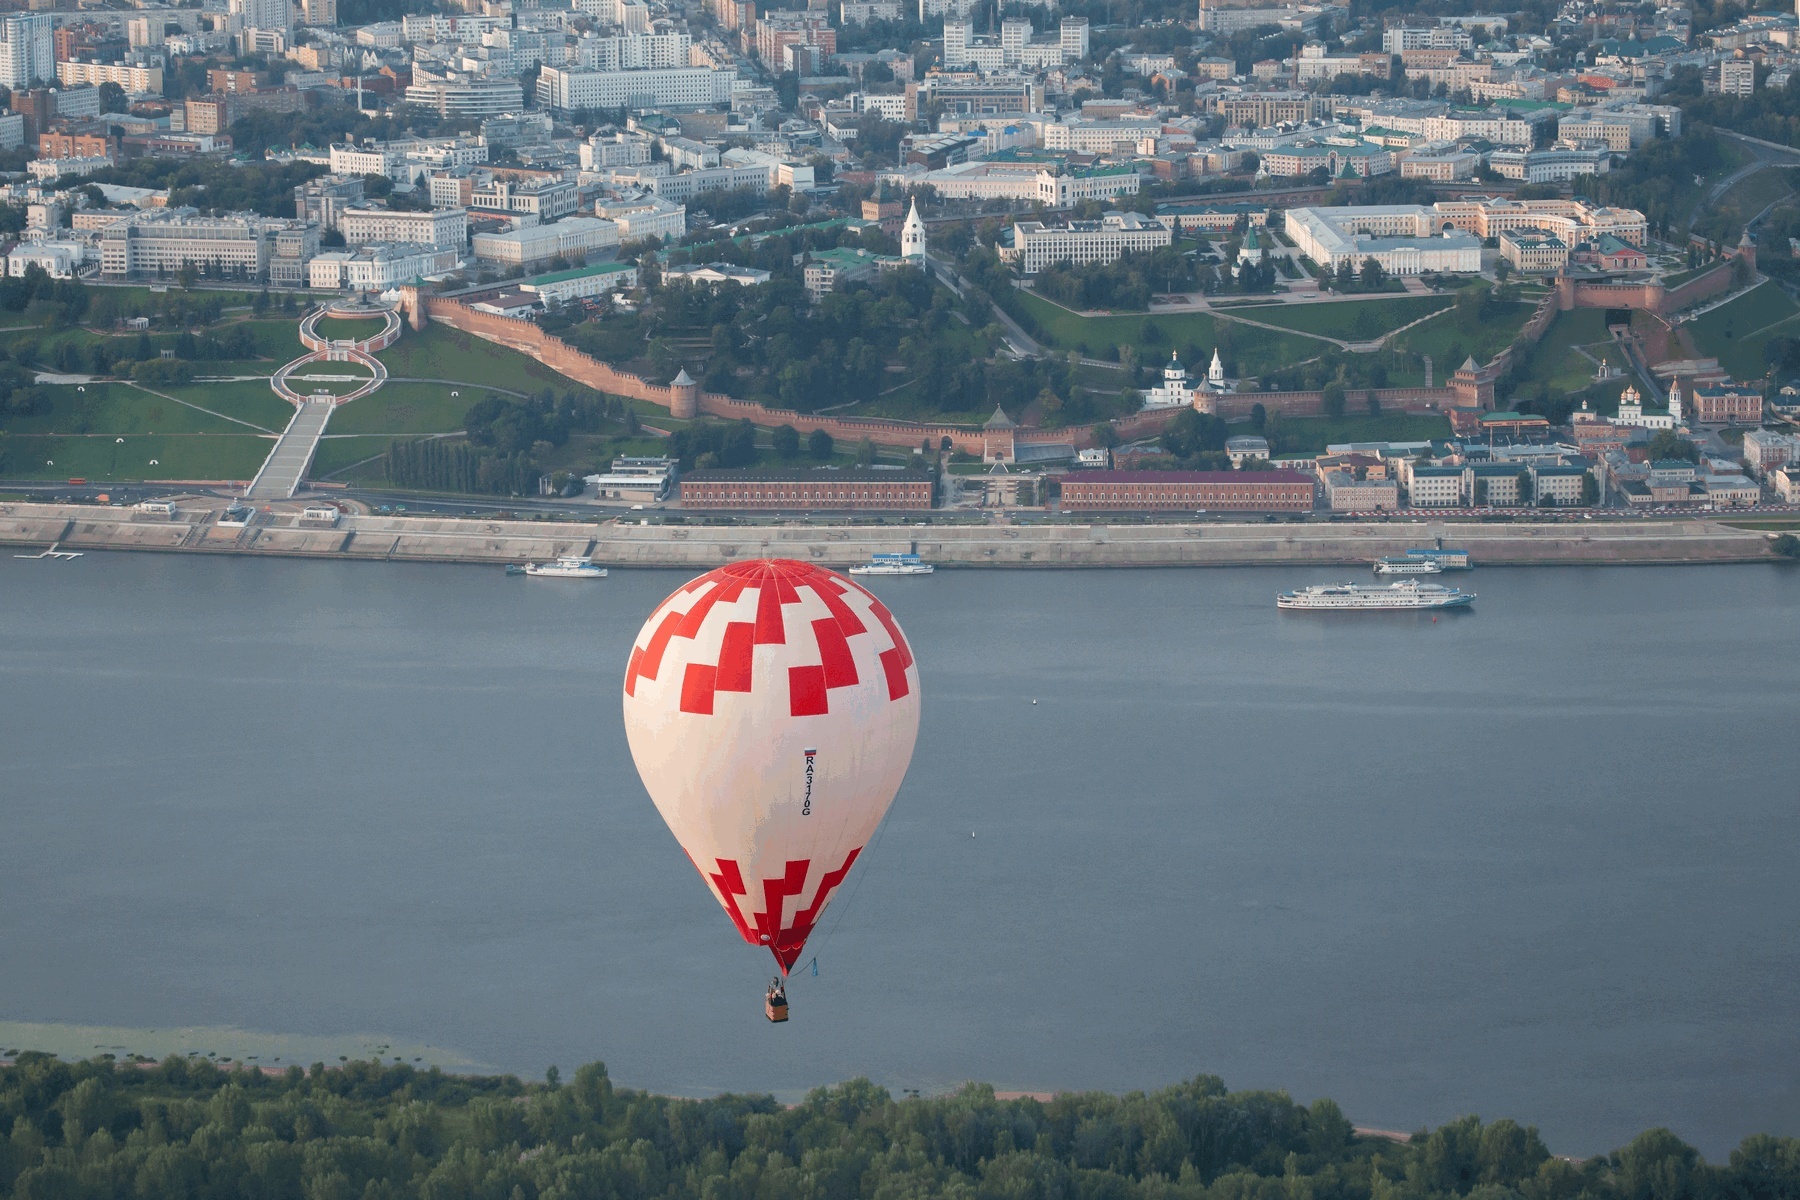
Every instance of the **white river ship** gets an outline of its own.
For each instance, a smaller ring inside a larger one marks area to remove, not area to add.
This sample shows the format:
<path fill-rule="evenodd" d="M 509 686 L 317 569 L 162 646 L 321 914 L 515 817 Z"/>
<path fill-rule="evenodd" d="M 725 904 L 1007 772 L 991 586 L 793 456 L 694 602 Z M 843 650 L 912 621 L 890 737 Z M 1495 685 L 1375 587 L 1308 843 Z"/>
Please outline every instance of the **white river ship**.
<path fill-rule="evenodd" d="M 1476 594 L 1435 584 L 1406 581 L 1388 585 L 1361 585 L 1349 583 L 1336 585 L 1318 585 L 1277 594 L 1278 609 L 1299 610 L 1407 610 L 1460 608 L 1472 605 Z"/>
<path fill-rule="evenodd" d="M 1374 562 L 1374 574 L 1386 576 L 1422 576 L 1440 574 L 1444 569 L 1439 563 L 1429 558 L 1406 555 L 1383 557 Z"/>
<path fill-rule="evenodd" d="M 580 556 L 561 556 L 552 563 L 531 563 L 525 565 L 523 572 L 526 576 L 552 578 L 579 578 L 586 579 L 603 578 L 607 576 L 607 570 L 594 564 Z"/>
<path fill-rule="evenodd" d="M 848 572 L 854 575 L 921 575 L 930 574 L 935 570 L 932 565 L 923 562 L 918 554 L 878 554 L 872 555 L 868 563 L 851 566 Z"/>

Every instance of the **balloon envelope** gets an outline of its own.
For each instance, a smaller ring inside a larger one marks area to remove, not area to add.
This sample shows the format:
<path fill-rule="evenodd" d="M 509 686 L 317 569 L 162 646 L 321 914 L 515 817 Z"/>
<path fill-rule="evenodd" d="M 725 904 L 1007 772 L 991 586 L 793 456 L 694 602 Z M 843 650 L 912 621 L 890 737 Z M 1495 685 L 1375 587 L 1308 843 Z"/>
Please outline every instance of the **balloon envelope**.
<path fill-rule="evenodd" d="M 808 563 L 773 559 L 734 563 L 705 574 L 674 593 L 653 612 L 634 642 L 622 690 L 625 726 L 634 762 L 663 818 L 747 943 L 769 947 L 785 973 L 797 961 L 809 935 L 884 816 L 907 769 L 918 731 L 920 690 L 914 657 L 896 620 L 872 594 L 845 577 Z"/>

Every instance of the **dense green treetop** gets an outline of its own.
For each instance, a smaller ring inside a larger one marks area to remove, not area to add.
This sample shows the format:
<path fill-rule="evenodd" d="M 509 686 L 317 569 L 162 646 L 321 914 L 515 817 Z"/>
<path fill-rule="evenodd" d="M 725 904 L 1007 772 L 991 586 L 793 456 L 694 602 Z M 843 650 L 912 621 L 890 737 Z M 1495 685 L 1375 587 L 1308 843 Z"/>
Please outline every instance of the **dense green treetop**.
<path fill-rule="evenodd" d="M 917 1198 L 1223 1200 L 1772 1200 L 1800 1195 L 1800 1141 L 1758 1135 L 1745 1140 L 1725 1167 L 1713 1167 L 1667 1130 L 1651 1130 L 1611 1155 L 1578 1163 L 1552 1157 L 1534 1129 L 1467 1117 L 1401 1143 L 1359 1136 L 1329 1099 L 1302 1106 L 1278 1092 L 1231 1092 L 1209 1075 L 1149 1094 L 1065 1093 L 1048 1102 L 997 1099 L 991 1087 L 971 1085 L 948 1097 L 896 1100 L 864 1079 L 815 1091 L 793 1108 L 762 1095 L 680 1100 L 615 1087 L 600 1064 L 583 1067 L 564 1085 L 553 1070 L 542 1085 L 510 1077 L 464 1077 L 373 1062 L 271 1075 L 178 1058 L 155 1064 L 69 1063 L 30 1053 L 0 1074 L 0 1196 L 47 1197 L 389 1198 L 528 1200 L 693 1197 L 709 1200 L 910 1200 Z"/>

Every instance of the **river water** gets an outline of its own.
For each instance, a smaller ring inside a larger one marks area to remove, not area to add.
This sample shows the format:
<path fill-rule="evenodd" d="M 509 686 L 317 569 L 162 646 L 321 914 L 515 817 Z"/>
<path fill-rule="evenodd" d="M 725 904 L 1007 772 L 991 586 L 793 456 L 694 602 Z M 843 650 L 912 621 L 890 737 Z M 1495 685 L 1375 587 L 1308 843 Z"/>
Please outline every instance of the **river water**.
<path fill-rule="evenodd" d="M 1018 1090 L 1153 1088 L 1196 1073 L 1338 1101 L 1357 1123 L 1408 1130 L 1470 1112 L 1538 1124 L 1559 1153 L 1598 1152 L 1663 1123 L 1717 1157 L 1752 1130 L 1800 1134 L 1800 870 L 1800 689 L 1800 572 L 1775 567 L 1484 569 L 1454 580 L 1481 593 L 1471 614 L 1278 615 L 1273 592 L 1347 572 L 1302 568 L 1059 572 L 955 571 L 876 583 L 914 642 L 926 691 L 919 751 L 886 826 L 814 937 L 818 974 L 797 976 L 788 1026 L 761 1019 L 767 956 L 741 943 L 664 828 L 633 772 L 621 729 L 619 686 L 631 636 L 683 573 L 621 570 L 599 584 L 508 578 L 493 568 L 95 554 L 67 563 L 0 560 L 0 1046 L 74 1039 L 161 1054 L 175 1025 L 272 1062 L 342 1045 L 531 1074 L 602 1058 L 621 1083 L 676 1093 L 803 1089 L 857 1075 L 929 1093 L 971 1078 Z"/>

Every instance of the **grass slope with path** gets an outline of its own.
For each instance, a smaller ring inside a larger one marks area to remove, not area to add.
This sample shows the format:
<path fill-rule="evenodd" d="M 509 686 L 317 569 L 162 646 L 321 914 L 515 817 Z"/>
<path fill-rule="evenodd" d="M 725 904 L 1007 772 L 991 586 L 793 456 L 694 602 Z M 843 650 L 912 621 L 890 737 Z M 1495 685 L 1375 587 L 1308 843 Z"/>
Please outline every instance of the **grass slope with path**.
<path fill-rule="evenodd" d="M 1766 281 L 1725 304 L 1705 313 L 1683 326 L 1698 354 L 1705 357 L 1715 357 L 1735 380 L 1762 379 L 1768 369 L 1762 353 L 1772 337 L 1800 335 L 1800 308 L 1777 283 Z"/>
<path fill-rule="evenodd" d="M 85 478 L 94 483 L 154 480 L 249 480 L 254 476 L 274 443 L 269 439 L 249 434 L 190 433 L 125 436 L 122 445 L 111 435 L 73 436 L 0 436 L 0 475 L 13 478 L 50 479 Z"/>
<path fill-rule="evenodd" d="M 1624 368 L 1622 357 L 1605 326 L 1605 309 L 1574 309 L 1557 315 L 1529 357 L 1528 366 L 1519 379 L 1521 394 L 1531 394 L 1539 384 L 1564 393 L 1578 393 L 1594 383 L 1595 363 L 1579 352 L 1578 347 L 1585 348 L 1596 358 L 1605 357 L 1613 367 Z M 1621 390 L 1626 379 L 1619 379 L 1616 386 Z"/>
<path fill-rule="evenodd" d="M 1241 373 L 1249 377 L 1303 359 L 1312 358 L 1328 348 L 1330 344 L 1303 334 L 1279 332 L 1221 320 L 1204 313 L 1169 313 L 1084 317 L 1024 290 L 1016 294 L 1037 323 L 1036 339 L 1063 350 L 1077 349 L 1086 344 L 1088 357 L 1103 358 L 1109 346 L 1138 346 L 1142 362 L 1162 361 L 1171 349 L 1181 350 L 1193 343 L 1208 352 L 1220 343 L 1220 326 L 1230 324 L 1229 339 Z M 1152 344 L 1142 342 L 1143 330 L 1154 325 L 1163 340 Z"/>
<path fill-rule="evenodd" d="M 376 355 L 396 378 L 455 380 L 476 387 L 489 386 L 531 393 L 546 388 L 562 391 L 579 385 L 529 356 L 434 322 L 422 331 L 408 329 L 394 345 Z M 476 400 L 465 391 L 464 399 L 471 403 Z"/>
<path fill-rule="evenodd" d="M 1219 311 L 1301 333 L 1318 335 L 1352 342 L 1371 341 L 1422 318 L 1449 308 L 1455 303 L 1451 296 L 1406 296 L 1393 299 L 1373 299 L 1311 302 L 1305 304 L 1261 305 L 1245 308 L 1214 306 Z"/>

